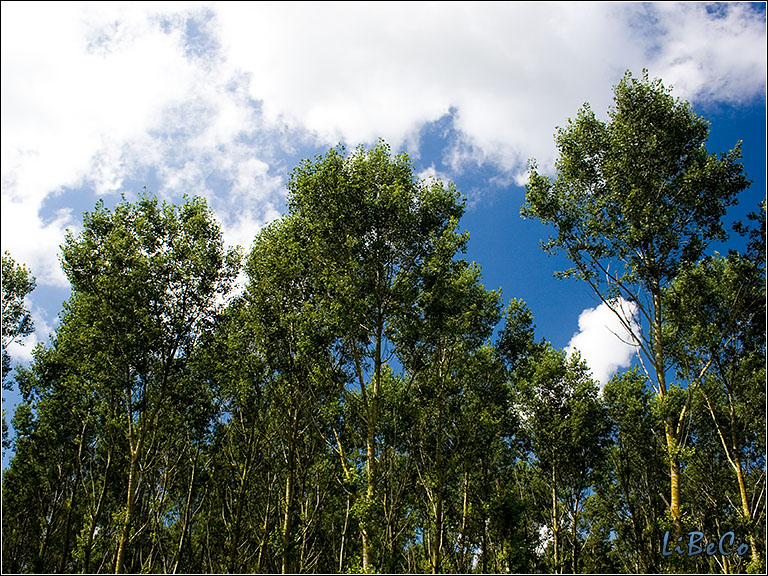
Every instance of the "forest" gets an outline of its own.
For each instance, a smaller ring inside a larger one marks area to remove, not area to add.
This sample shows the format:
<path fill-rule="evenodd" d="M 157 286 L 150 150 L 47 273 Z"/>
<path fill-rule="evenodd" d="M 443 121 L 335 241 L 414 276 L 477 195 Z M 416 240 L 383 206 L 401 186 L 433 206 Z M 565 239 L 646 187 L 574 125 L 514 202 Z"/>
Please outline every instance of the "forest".
<path fill-rule="evenodd" d="M 556 175 L 548 176 L 531 159 L 522 216 L 542 222 L 543 249 L 565 255 L 573 266 L 559 274 L 578 278 L 624 322 L 638 351 L 636 362 L 600 388 L 583 360 L 535 337 L 535 319 L 524 301 L 484 288 L 481 267 L 463 257 L 470 233 L 460 228 L 466 200 L 450 182 L 419 180 L 406 153 L 394 154 L 385 142 L 348 151 L 341 145 L 301 163 L 289 176 L 286 214 L 257 232 L 249 250 L 226 247 L 219 225 L 204 198 L 188 197 L 181 203 L 162 202 L 148 190 L 109 209 L 100 201 L 61 246 L 61 264 L 72 289 L 50 342 L 36 346 L 31 364 L 13 366 L 6 347 L 34 330 L 23 298 L 35 289 L 34 272 L 5 253 L 2 262 L 3 390 L 18 389 L 22 398 L 8 424 L 3 417 L 3 446 L 14 454 L 2 476 L 2 569 L 4 573 L 557 573 L 764 572 L 766 543 L 765 201 L 744 222 L 728 223 L 725 214 L 749 185 L 737 147 L 721 155 L 707 151 L 708 123 L 658 81 L 627 75 L 617 84 L 608 120 L 602 122 L 586 104 L 556 135 Z M 730 235 L 745 248 L 723 254 L 712 248 Z M 629 321 L 626 302 L 639 312 L 639 326 Z"/>

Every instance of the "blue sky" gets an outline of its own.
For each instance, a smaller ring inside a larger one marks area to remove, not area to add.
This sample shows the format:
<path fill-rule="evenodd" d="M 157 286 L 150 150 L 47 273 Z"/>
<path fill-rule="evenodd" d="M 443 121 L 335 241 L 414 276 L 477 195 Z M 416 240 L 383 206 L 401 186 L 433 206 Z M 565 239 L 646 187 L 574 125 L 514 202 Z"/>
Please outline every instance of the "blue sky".
<path fill-rule="evenodd" d="M 34 343 L 47 341 L 69 289 L 57 261 L 65 229 L 79 229 L 83 211 L 92 209 L 98 198 L 113 206 L 123 192 L 131 200 L 145 184 L 163 199 L 180 200 L 184 193 L 206 196 L 231 243 L 248 247 L 259 228 L 284 213 L 286 176 L 299 161 L 343 142 L 349 149 L 384 138 L 394 149 L 408 151 L 420 176 L 453 181 L 469 201 L 461 226 L 471 232 L 467 257 L 480 263 L 487 288 L 502 287 L 505 299 L 523 298 L 533 310 L 539 337 L 566 348 L 575 336 L 600 380 L 629 362 L 628 353 L 605 326 L 609 321 L 586 286 L 551 276 L 565 262 L 544 255 L 538 243 L 548 232 L 540 223 L 520 219 L 527 159 L 536 158 L 541 169 L 551 170 L 555 157 L 553 133 L 587 101 L 603 119 L 612 101 L 613 88 L 627 69 L 638 77 L 645 67 L 712 123 L 709 151 L 726 152 L 741 138 L 746 172 L 755 181 L 732 216 L 736 218 L 754 209 L 766 191 L 766 3 L 461 3 L 245 3 L 52 3 L 2 2 L 2 249 L 31 268 L 39 285 L 28 301 L 38 329 L 25 345 L 11 350 L 17 360 L 26 361 Z"/>

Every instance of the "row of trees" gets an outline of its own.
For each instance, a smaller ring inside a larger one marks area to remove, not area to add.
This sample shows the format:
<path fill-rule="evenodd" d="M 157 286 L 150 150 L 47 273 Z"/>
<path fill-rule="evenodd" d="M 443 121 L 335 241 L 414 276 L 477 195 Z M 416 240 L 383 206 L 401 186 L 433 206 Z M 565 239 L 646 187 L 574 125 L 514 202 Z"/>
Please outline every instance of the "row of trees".
<path fill-rule="evenodd" d="M 296 167 L 289 180 L 288 214 L 259 232 L 247 257 L 225 247 L 217 223 L 203 200 L 193 197 L 180 205 L 162 204 L 147 192 L 110 210 L 100 203 L 85 217 L 82 233 L 67 236 L 61 262 L 73 289 L 50 345 L 37 347 L 31 367 L 17 369 L 16 381 L 23 398 L 13 417 L 15 455 L 3 476 L 3 570 L 10 572 L 554 572 L 761 571 L 765 558 L 765 319 L 764 204 L 755 224 L 740 226 L 749 248 L 723 256 L 706 250 L 711 241 L 722 238 L 725 210 L 746 186 L 737 150 L 719 158 L 705 152 L 706 124 L 658 82 L 627 76 L 618 86 L 611 121 L 601 124 L 586 107 L 557 137 L 561 154 L 554 182 L 533 169 L 523 212 L 557 227 L 550 247 L 565 249 L 578 274 L 634 329 L 619 303 L 630 301 L 640 310 L 645 330 L 632 332 L 642 362 L 599 389 L 584 362 L 535 338 L 533 317 L 525 303 L 484 288 L 479 267 L 462 258 L 469 234 L 458 229 L 464 202 L 452 185 L 417 180 L 405 154 L 393 156 L 385 144 L 347 154 L 341 146 Z M 18 266 L 3 257 L 3 349 L 7 326 L 23 326 L 24 306 L 6 315 L 6 302 L 31 291 L 34 282 L 6 283 Z M 732 554 L 679 554 L 694 529 Z M 233 290 L 240 270 L 246 272 L 244 290 Z"/>

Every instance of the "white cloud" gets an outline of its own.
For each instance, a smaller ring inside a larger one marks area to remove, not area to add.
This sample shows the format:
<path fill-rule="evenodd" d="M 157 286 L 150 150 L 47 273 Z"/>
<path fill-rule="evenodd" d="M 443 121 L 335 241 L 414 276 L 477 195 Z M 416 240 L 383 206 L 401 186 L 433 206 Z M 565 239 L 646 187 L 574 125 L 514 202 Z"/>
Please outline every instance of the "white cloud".
<path fill-rule="evenodd" d="M 537 156 L 541 167 L 551 166 L 554 156 L 552 133 L 588 99 L 598 114 L 609 107 L 613 86 L 627 68 L 639 75 L 643 67 L 679 86 L 684 97 L 700 95 L 704 86 L 716 86 L 718 97 L 735 101 L 765 91 L 765 21 L 748 6 L 728 6 L 726 15 L 708 13 L 706 5 L 594 3 L 410 3 L 272 3 L 254 8 L 242 2 L 219 7 L 217 21 L 229 63 L 248 73 L 250 95 L 263 101 L 266 118 L 308 128 L 327 141 L 371 142 L 381 136 L 395 145 L 405 141 L 424 121 L 436 120 L 455 108 L 455 123 L 475 152 L 470 161 L 495 161 L 518 171 L 528 157 Z M 698 74 L 691 79 L 692 66 Z"/>
<path fill-rule="evenodd" d="M 416 175 L 416 178 L 429 184 L 434 181 L 439 181 L 447 185 L 451 180 L 450 176 L 444 172 L 438 171 L 433 163 L 428 167 L 424 169 Z"/>
<path fill-rule="evenodd" d="M 176 200 L 182 192 L 206 195 L 222 220 L 227 238 L 246 245 L 260 226 L 278 215 L 284 200 L 282 155 L 300 146 L 369 143 L 382 136 L 395 148 L 414 145 L 421 126 L 450 114 L 457 137 L 445 152 L 447 165 L 456 173 L 468 164 L 493 163 L 508 175 L 507 181 L 525 182 L 524 161 L 533 156 L 545 170 L 554 160 L 552 133 L 587 100 L 599 114 L 609 107 L 613 86 L 627 68 L 638 74 L 645 66 L 685 96 L 736 101 L 765 94 L 765 16 L 746 4 L 726 4 L 713 14 L 709 5 L 694 3 L 298 3 L 49 3 L 42 11 L 36 3 L 2 3 L 2 245 L 32 269 L 41 284 L 65 284 L 57 258 L 65 227 L 77 225 L 79 213 L 63 211 L 44 220 L 39 213 L 45 202 L 68 189 L 92 189 L 95 196 L 113 193 L 151 173 L 159 180 L 159 195 Z"/>
<path fill-rule="evenodd" d="M 266 118 L 308 128 L 327 141 L 371 142 L 382 136 L 396 147 L 425 121 L 438 119 L 456 107 L 456 126 L 488 157 L 514 165 L 533 153 L 551 156 L 553 123 L 562 121 L 589 97 L 607 104 L 611 85 L 628 60 L 640 61 L 641 50 L 626 40 L 613 9 L 594 5 L 562 5 L 497 3 L 478 5 L 474 3 L 314 3 L 298 5 L 287 3 L 260 5 L 257 12 L 247 12 L 249 5 L 233 3 L 220 7 L 217 18 L 229 62 L 250 74 L 250 95 L 263 101 Z M 609 53 L 615 62 L 601 62 Z"/>
<path fill-rule="evenodd" d="M 747 3 L 733 3 L 721 4 L 660 2 L 653 5 L 660 35 L 655 41 L 659 47 L 653 58 L 652 72 L 674 85 L 676 95 L 686 99 L 702 101 L 736 101 L 766 96 L 766 40 L 765 13 L 757 19 L 754 7 Z"/>
<path fill-rule="evenodd" d="M 115 189 L 129 167 L 122 156 L 125 144 L 143 136 L 149 127 L 159 122 L 165 106 L 184 97 L 185 91 L 192 86 L 190 68 L 178 49 L 178 38 L 152 28 L 147 20 L 134 14 L 119 26 L 108 26 L 110 19 L 132 14 L 119 7 L 118 14 L 105 14 L 99 23 L 94 22 L 99 5 L 48 4 L 44 9 L 22 3 L 2 3 L 2 247 L 10 250 L 16 259 L 29 265 L 42 283 L 61 283 L 63 279 L 58 269 L 57 247 L 63 240 L 63 229 L 73 222 L 65 216 L 47 224 L 42 223 L 38 213 L 46 197 L 89 180 L 100 193 Z"/>
<path fill-rule="evenodd" d="M 266 173 L 269 167 L 262 162 L 259 175 L 251 169 L 260 150 L 238 144 L 237 139 L 258 129 L 258 121 L 241 82 L 215 49 L 202 55 L 190 52 L 189 25 L 198 26 L 203 34 L 210 17 L 204 5 L 134 3 L 122 4 L 83 3 L 77 4 L 54 3 L 41 10 L 23 3 L 2 3 L 2 244 L 15 258 L 31 267 L 40 284 L 67 286 L 57 260 L 66 227 L 78 227 L 80 214 L 61 210 L 54 219 L 39 216 L 44 203 L 67 189 L 91 189 L 94 196 L 81 201 L 88 210 L 98 197 L 120 190 L 126 178 L 136 180 L 152 172 L 160 181 L 159 195 L 177 201 L 183 193 L 206 195 L 213 205 L 227 206 L 223 220 L 228 241 L 232 235 L 226 226 L 233 217 L 239 223 L 234 235 L 238 241 L 248 232 L 240 229 L 245 221 L 257 226 L 274 217 L 284 192 Z M 215 198 L 223 191 L 214 189 L 205 182 L 211 175 L 224 182 L 231 178 L 236 194 L 243 185 L 261 186 L 248 202 L 233 203 Z"/>
<path fill-rule="evenodd" d="M 590 368 L 594 378 L 603 387 L 618 369 L 629 367 L 636 350 L 631 335 L 611 308 L 604 303 L 597 307 L 584 310 L 580 315 L 578 321 L 579 331 L 572 337 L 565 351 L 570 355 L 577 350 Z M 637 321 L 637 305 L 622 299 L 612 302 L 612 307 L 620 313 L 625 322 L 637 336 L 641 333 Z"/>

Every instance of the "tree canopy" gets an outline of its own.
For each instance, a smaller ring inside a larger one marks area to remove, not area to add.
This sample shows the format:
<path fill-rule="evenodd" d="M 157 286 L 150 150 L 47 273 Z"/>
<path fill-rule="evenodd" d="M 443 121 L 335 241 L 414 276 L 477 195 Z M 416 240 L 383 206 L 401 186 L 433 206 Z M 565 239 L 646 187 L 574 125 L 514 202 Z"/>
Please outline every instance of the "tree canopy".
<path fill-rule="evenodd" d="M 614 102 L 607 122 L 599 121 L 588 104 L 578 111 L 576 118 L 557 131 L 556 142 L 559 153 L 555 180 L 538 172 L 535 161 L 530 164 L 531 173 L 522 214 L 553 226 L 557 232 L 544 245 L 545 250 L 562 250 L 574 266 L 563 275 L 574 275 L 588 283 L 601 300 L 613 310 L 641 352 L 640 359 L 648 379 L 660 401 L 665 403 L 664 423 L 670 471 L 669 514 L 682 534 L 680 454 L 685 445 L 687 417 L 691 396 L 711 366 L 712 356 L 703 362 L 698 373 L 688 374 L 686 390 L 682 391 L 680 383 L 667 382 L 667 373 L 678 364 L 671 348 L 677 344 L 666 337 L 667 302 L 664 297 L 673 283 L 705 255 L 708 245 L 727 236 L 723 217 L 749 183 L 741 165 L 740 142 L 733 150 L 719 156 L 708 152 L 705 146 L 709 131 L 707 121 L 696 115 L 689 103 L 674 98 L 659 80 L 650 80 L 646 72 L 640 80 L 627 73 L 615 89 Z M 621 304 L 626 300 L 638 306 L 645 329 L 636 329 Z M 736 309 L 729 322 L 738 322 Z"/>
<path fill-rule="evenodd" d="M 13 456 L 2 478 L 3 572 L 312 573 L 502 573 L 762 572 L 765 561 L 765 203 L 749 222 L 735 226 L 746 246 L 722 256 L 710 244 L 726 236 L 725 213 L 748 183 L 739 161 L 739 146 L 720 156 L 706 152 L 707 123 L 655 79 L 626 77 L 616 86 L 615 105 L 604 123 L 586 106 L 555 137 L 559 152 L 555 176 L 542 174 L 533 161 L 523 213 L 555 228 L 544 248 L 564 251 L 578 276 L 624 321 L 639 351 L 638 361 L 600 388 L 584 360 L 537 337 L 533 314 L 524 301 L 484 287 L 481 267 L 464 256 L 470 232 L 460 228 L 466 201 L 451 183 L 419 180 L 406 153 L 394 154 L 385 142 L 348 151 L 342 145 L 298 165 L 288 177 L 288 213 L 256 232 L 247 255 L 225 245 L 219 225 L 204 198 L 162 203 L 148 190 L 109 209 L 100 201 L 62 245 L 62 265 L 72 289 L 50 343 L 37 345 L 30 365 L 18 366 L 13 381 L 23 397 L 13 415 Z M 31 332 L 31 318 L 22 301 L 35 285 L 29 270 L 3 257 L 3 377 L 8 343 Z M 642 314 L 638 325 L 622 314 L 626 300 Z"/>

